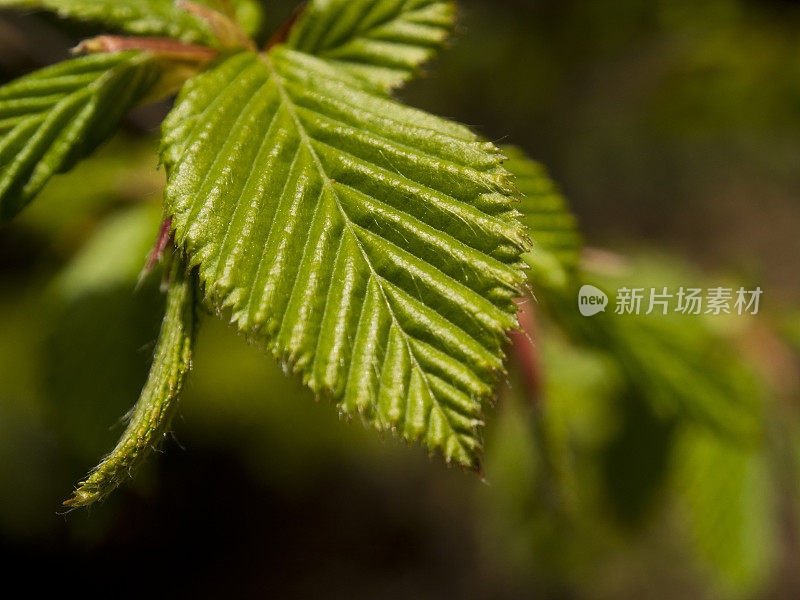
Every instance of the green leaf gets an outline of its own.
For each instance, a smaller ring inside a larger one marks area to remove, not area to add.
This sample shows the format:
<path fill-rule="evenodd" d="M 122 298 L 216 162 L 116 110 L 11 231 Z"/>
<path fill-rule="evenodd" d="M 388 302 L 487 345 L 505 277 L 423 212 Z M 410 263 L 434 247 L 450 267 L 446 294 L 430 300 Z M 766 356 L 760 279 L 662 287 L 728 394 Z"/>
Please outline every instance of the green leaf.
<path fill-rule="evenodd" d="M 432 0 L 314 0 L 309 4 L 292 30 L 287 42 L 290 47 L 327 59 L 344 69 L 363 78 L 386 91 L 396 88 L 419 72 L 419 66 L 432 58 L 448 37 L 455 17 L 455 7 L 452 1 Z"/>
<path fill-rule="evenodd" d="M 136 35 L 171 37 L 185 41 L 215 45 L 216 39 L 206 24 L 177 5 L 175 0 L 0 0 L 0 7 L 39 9 L 55 11 L 59 16 L 96 22 Z M 245 26 L 251 29 L 255 26 L 254 19 L 260 19 L 259 13 L 247 7 L 253 4 L 253 0 L 237 0 L 235 6 L 237 15 L 249 19 Z M 209 0 L 201 3 L 215 9 L 219 8 L 217 0 Z"/>
<path fill-rule="evenodd" d="M 514 299 L 524 278 L 521 271 L 524 234 L 508 201 L 512 190 L 498 150 L 463 127 L 401 105 L 369 90 L 365 83 L 317 58 L 278 45 L 267 55 L 241 53 L 227 58 L 188 82 L 164 125 L 162 158 L 168 172 L 165 206 L 173 218 L 176 239 L 198 269 L 210 305 L 218 311 L 228 310 L 238 328 L 296 370 L 316 393 L 333 397 L 347 416 L 358 413 L 380 430 L 394 430 L 408 440 L 423 439 L 430 449 L 441 448 L 447 460 L 474 466 L 478 465 L 481 400 L 491 397 L 496 374 L 501 371 L 506 330 L 516 325 Z"/>
<path fill-rule="evenodd" d="M 570 211 L 566 201 L 542 165 L 528 158 L 522 150 L 514 146 L 505 145 L 500 148 L 508 158 L 504 166 L 516 177 L 515 184 L 523 196 L 520 208 L 532 240 L 532 250 L 524 256 L 526 261 L 532 268 L 531 273 L 537 283 L 564 284 L 577 267 L 581 250 L 582 242 L 575 218 Z"/>
<path fill-rule="evenodd" d="M 776 528 L 776 499 L 774 486 L 762 447 L 736 444 L 702 430 L 687 429 L 676 453 L 677 466 L 675 480 L 691 541 L 700 560 L 725 598 L 755 598 L 767 581 L 774 561 L 778 539 Z"/>
<path fill-rule="evenodd" d="M 66 171 L 92 151 L 113 133 L 124 115 L 150 92 L 159 80 L 161 69 L 156 59 L 145 53 L 127 52 L 126 53 L 93 55 L 72 59 L 35 72 L 0 88 L 0 224 L 12 218 L 33 199 L 52 175 Z"/>
<path fill-rule="evenodd" d="M 191 355 L 196 326 L 194 284 L 180 259 L 174 257 L 167 297 L 167 305 L 150 372 L 140 397 L 128 416 L 128 425 L 117 445 L 79 486 L 72 497 L 63 504 L 73 507 L 87 506 L 107 496 L 131 475 L 142 461 L 152 450 L 157 448 L 168 431 L 184 381 L 191 365 Z"/>

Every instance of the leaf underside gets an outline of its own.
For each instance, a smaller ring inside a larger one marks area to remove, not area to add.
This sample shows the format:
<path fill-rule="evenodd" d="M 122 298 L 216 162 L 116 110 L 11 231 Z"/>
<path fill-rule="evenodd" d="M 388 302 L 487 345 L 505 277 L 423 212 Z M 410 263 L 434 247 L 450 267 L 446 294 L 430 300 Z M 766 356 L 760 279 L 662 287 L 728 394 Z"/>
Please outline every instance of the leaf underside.
<path fill-rule="evenodd" d="M 307 7 L 287 40 L 288 47 L 326 59 L 336 66 L 362 78 L 387 91 L 397 87 L 419 72 L 419 66 L 431 59 L 449 36 L 455 16 L 455 7 L 452 1 L 432 0 L 316 0 Z"/>
<path fill-rule="evenodd" d="M 0 224 L 12 218 L 33 198 L 52 175 L 66 171 L 110 136 L 128 110 L 144 98 L 158 81 L 161 69 L 156 60 L 144 53 L 127 52 L 123 53 L 87 56 L 65 61 L 54 66 L 40 70 L 0 88 Z"/>
<path fill-rule="evenodd" d="M 166 211 L 172 216 L 176 239 L 198 270 L 208 304 L 219 312 L 227 311 L 240 330 L 299 372 L 314 392 L 334 398 L 345 415 L 360 414 L 378 429 L 395 431 L 410 441 L 420 439 L 431 449 L 440 448 L 448 461 L 478 467 L 481 402 L 491 397 L 497 373 L 502 371 L 504 333 L 516 325 L 514 301 L 524 279 L 520 257 L 526 240 L 508 199 L 513 191 L 498 150 L 465 128 L 388 100 L 369 83 L 332 63 L 278 45 L 265 56 L 246 52 L 229 56 L 188 82 L 164 125 L 162 159 L 167 168 Z"/>

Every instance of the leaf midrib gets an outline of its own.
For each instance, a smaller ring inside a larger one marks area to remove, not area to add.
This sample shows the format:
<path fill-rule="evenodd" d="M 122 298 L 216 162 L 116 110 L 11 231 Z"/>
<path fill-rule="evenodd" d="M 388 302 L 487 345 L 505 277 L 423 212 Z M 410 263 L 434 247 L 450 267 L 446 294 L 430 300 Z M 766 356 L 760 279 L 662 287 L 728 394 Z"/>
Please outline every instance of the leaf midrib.
<path fill-rule="evenodd" d="M 293 120 L 301 138 L 301 143 L 306 146 L 316 165 L 319 173 L 323 180 L 323 186 L 329 190 L 341 215 L 347 229 L 370 271 L 371 276 L 377 283 L 382 298 L 394 325 L 398 328 L 412 362 L 412 368 L 418 369 L 432 402 L 443 416 L 462 450 L 469 456 L 473 456 L 472 450 L 463 444 L 460 438 L 463 434 L 456 428 L 445 407 L 441 404 L 430 385 L 427 374 L 418 361 L 409 339 L 409 335 L 399 322 L 383 287 L 383 279 L 376 271 L 360 240 L 353 229 L 353 224 L 344 210 L 331 180 L 314 148 L 309 136 L 296 113 L 295 108 L 283 85 L 283 78 L 279 75 L 267 53 L 259 53 L 259 57 L 264 63 L 274 81 L 282 102 Z M 408 398 L 408 393 L 406 389 L 406 403 Z"/>

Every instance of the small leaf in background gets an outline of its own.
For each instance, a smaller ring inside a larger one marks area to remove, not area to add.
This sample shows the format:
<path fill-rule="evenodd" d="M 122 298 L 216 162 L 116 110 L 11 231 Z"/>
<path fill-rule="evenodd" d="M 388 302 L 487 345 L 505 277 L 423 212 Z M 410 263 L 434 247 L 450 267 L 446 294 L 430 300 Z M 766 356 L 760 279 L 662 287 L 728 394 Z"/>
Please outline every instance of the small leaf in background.
<path fill-rule="evenodd" d="M 13 227 L 47 239 L 50 245 L 69 251 L 71 257 L 77 249 L 92 243 L 91 235 L 87 241 L 86 234 L 103 231 L 106 217 L 113 223 L 117 214 L 116 209 L 123 209 L 119 217 L 124 220 L 125 210 L 147 199 L 152 213 L 158 213 L 155 228 L 160 217 L 160 203 L 163 192 L 164 174 L 155 168 L 158 160 L 153 156 L 157 145 L 154 140 L 119 132 L 100 148 L 67 172 L 54 176 L 50 183 L 43 188 L 36 198 L 13 222 Z M 97 223 L 96 229 L 86 228 Z M 79 195 L 74 192 L 78 189 L 82 190 Z"/>
<path fill-rule="evenodd" d="M 67 303 L 73 302 L 82 296 L 99 293 L 119 287 L 131 286 L 144 266 L 147 253 L 154 243 L 161 213 L 160 206 L 153 204 L 142 204 L 108 217 L 86 244 L 54 281 L 52 292 L 57 298 L 58 302 Z"/>
<path fill-rule="evenodd" d="M 664 264 L 638 263 L 635 270 L 626 265 L 620 273 L 577 269 L 578 235 L 564 202 L 539 167 L 514 148 L 506 148 L 507 166 L 518 176 L 517 185 L 527 198 L 522 207 L 534 241 L 531 277 L 534 292 L 545 315 L 580 343 L 607 357 L 622 385 L 613 409 L 617 414 L 615 430 L 596 455 L 605 502 L 619 521 L 635 526 L 664 506 L 664 498 L 677 496 L 690 527 L 690 538 L 701 563 L 707 568 L 725 598 L 747 597 L 757 591 L 768 575 L 775 545 L 773 482 L 766 466 L 767 452 L 763 438 L 765 431 L 761 409 L 761 381 L 732 345 L 707 319 L 673 315 L 617 315 L 611 310 L 586 318 L 578 312 L 575 302 L 580 284 L 586 282 L 610 291 L 622 285 L 643 286 L 696 281 L 696 276 Z M 555 418 L 546 394 L 541 411 L 545 425 Z M 589 490 L 596 483 L 577 470 L 578 486 Z"/>
<path fill-rule="evenodd" d="M 683 516 L 688 524 L 688 532 L 698 556 L 715 581 L 717 587 L 727 598 L 749 598 L 761 591 L 771 571 L 778 542 L 776 516 L 777 500 L 763 447 L 738 444 L 700 430 L 690 428 L 684 432 L 676 452 L 676 487 Z"/>
<path fill-rule="evenodd" d="M 516 184 L 524 196 L 521 210 L 533 241 L 533 250 L 524 256 L 532 268 L 529 273 L 534 295 L 545 312 L 576 339 L 606 353 L 615 361 L 637 397 L 650 404 L 655 413 L 668 418 L 677 414 L 689 416 L 717 430 L 751 438 L 760 434 L 761 426 L 756 382 L 750 370 L 740 365 L 740 359 L 709 325 L 707 321 L 672 315 L 618 315 L 611 309 L 588 318 L 581 315 L 575 305 L 579 282 L 596 284 L 609 291 L 623 285 L 648 287 L 633 270 L 614 277 L 577 270 L 581 243 L 575 220 L 555 186 L 540 166 L 515 147 L 507 146 L 502 149 L 509 157 L 506 166 L 517 176 Z M 659 286 L 681 279 L 665 268 Z M 655 286 L 658 276 L 648 272 L 647 276 Z"/>
<path fill-rule="evenodd" d="M 264 7 L 266 3 L 261 0 L 233 0 L 235 20 L 246 34 L 254 37 L 258 35 L 264 25 L 265 11 Z M 215 3 L 207 2 L 213 9 L 215 4 L 225 4 L 227 0 L 215 0 Z M 217 9 L 224 13 L 224 7 L 218 7 Z"/>
<path fill-rule="evenodd" d="M 532 242 L 532 250 L 525 255 L 525 260 L 531 267 L 530 276 L 535 281 L 542 279 L 549 285 L 564 286 L 578 266 L 582 243 L 576 220 L 564 198 L 542 164 L 528 158 L 522 150 L 514 146 L 504 145 L 500 149 L 508 158 L 503 165 L 516 177 L 514 183 L 522 195 L 522 201 L 519 207 Z"/>
<path fill-rule="evenodd" d="M 486 514 L 478 521 L 488 549 L 486 559 L 493 569 L 514 571 L 535 579 L 545 598 L 565 593 L 564 582 L 576 587 L 591 569 L 603 570 L 602 557 L 607 555 L 612 528 L 603 520 L 606 483 L 603 478 L 602 459 L 604 450 L 617 433 L 619 419 L 618 408 L 619 379 L 612 364 L 599 353 L 572 344 L 546 323 L 538 339 L 542 354 L 544 382 L 540 403 L 532 405 L 518 381 L 517 369 L 512 365 L 510 387 L 505 389 L 495 417 L 488 422 L 486 471 L 489 486 L 474 490 Z"/>
<path fill-rule="evenodd" d="M 43 390 L 51 412 L 55 414 L 64 439 L 62 455 L 74 470 L 85 470 L 87 461 L 94 460 L 109 448 L 117 434 L 114 426 L 128 409 L 146 376 L 153 343 L 157 336 L 159 316 L 163 313 L 163 301 L 158 291 L 158 276 L 152 276 L 137 290 L 137 278 L 155 241 L 161 214 L 160 206 L 143 204 L 114 213 L 99 224 L 87 242 L 62 269 L 48 287 L 42 327 L 44 332 L 40 347 Z M 119 344 L 120 339 L 128 340 L 126 344 Z"/>
<path fill-rule="evenodd" d="M 759 381 L 752 367 L 744 362 L 732 341 L 714 328 L 707 318 L 692 319 L 680 314 L 619 315 L 610 309 L 590 317 L 584 317 L 578 311 L 576 303 L 579 282 L 574 282 L 564 289 L 539 280 L 534 291 L 543 311 L 578 342 L 601 351 L 618 364 L 621 372 L 638 397 L 650 404 L 655 413 L 665 417 L 680 415 L 721 433 L 741 439 L 756 439 L 763 433 Z M 594 284 L 605 290 L 616 290 L 620 285 L 647 286 L 650 281 L 669 284 L 676 275 L 668 270 L 655 271 L 639 266 L 636 271 L 628 269 L 623 276 L 583 271 L 580 281 Z M 647 281 L 640 280 L 644 272 Z"/>

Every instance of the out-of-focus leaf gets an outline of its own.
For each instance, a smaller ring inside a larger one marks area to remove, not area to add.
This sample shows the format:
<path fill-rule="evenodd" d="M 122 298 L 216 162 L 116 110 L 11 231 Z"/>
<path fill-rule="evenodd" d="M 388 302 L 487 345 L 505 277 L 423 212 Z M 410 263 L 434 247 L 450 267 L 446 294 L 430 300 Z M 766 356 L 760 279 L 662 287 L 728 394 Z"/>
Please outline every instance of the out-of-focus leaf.
<path fill-rule="evenodd" d="M 668 418 L 689 419 L 735 438 L 757 438 L 763 432 L 761 394 L 758 378 L 721 332 L 717 331 L 705 317 L 678 314 L 622 315 L 616 314 L 612 305 L 602 312 L 590 317 L 581 316 L 577 306 L 578 290 L 583 282 L 590 283 L 611 291 L 621 282 L 618 278 L 595 274 L 585 275 L 564 290 L 541 285 L 535 292 L 542 306 L 556 323 L 577 340 L 603 352 L 618 365 L 621 373 L 639 397 L 650 404 L 656 413 Z M 623 284 L 630 286 L 636 285 L 634 273 Z"/>
<path fill-rule="evenodd" d="M 760 591 L 772 569 L 777 548 L 776 524 L 774 518 L 777 501 L 763 451 L 758 445 L 740 445 L 696 428 L 685 431 L 676 453 L 676 488 L 697 554 L 713 576 L 717 585 L 729 598 L 751 598 Z"/>
<path fill-rule="evenodd" d="M 636 280 L 623 281 L 602 275 L 592 276 L 577 272 L 580 242 L 574 218 L 568 211 L 565 202 L 541 168 L 513 146 L 503 149 L 510 158 L 506 165 L 517 175 L 517 186 L 527 196 L 522 208 L 534 242 L 534 250 L 524 256 L 533 268 L 529 273 L 536 298 L 558 325 L 577 339 L 607 354 L 617 365 L 638 398 L 648 402 L 656 413 L 666 418 L 689 418 L 737 436 L 753 437 L 759 434 L 762 427 L 757 385 L 754 375 L 742 365 L 739 358 L 702 319 L 680 314 L 618 315 L 610 304 L 605 311 L 590 317 L 581 316 L 577 305 L 578 291 L 582 283 L 593 283 L 609 289 L 618 284 L 635 286 Z"/>
<path fill-rule="evenodd" d="M 110 216 L 99 226 L 86 244 L 56 277 L 48 289 L 45 314 L 43 319 L 45 335 L 41 345 L 43 386 L 64 436 L 65 458 L 75 459 L 74 469 L 81 468 L 111 445 L 115 436 L 111 428 L 129 407 L 147 373 L 148 358 L 158 330 L 158 319 L 164 309 L 158 294 L 158 277 L 152 277 L 136 290 L 137 278 L 156 239 L 161 209 L 155 204 L 137 206 Z"/>
<path fill-rule="evenodd" d="M 60 302 L 71 303 L 84 295 L 95 294 L 132 284 L 143 268 L 147 253 L 155 243 L 161 212 L 160 206 L 153 204 L 143 204 L 111 217 L 102 225 L 85 246 L 59 275 L 53 285 L 53 292 Z"/>
<path fill-rule="evenodd" d="M 541 403 L 532 406 L 511 372 L 512 382 L 498 409 L 499 414 L 487 427 L 487 450 L 486 469 L 489 486 L 475 490 L 484 508 L 480 529 L 485 537 L 486 559 L 493 569 L 517 571 L 535 579 L 544 590 L 564 593 L 565 582 L 572 586 L 598 558 L 608 542 L 610 528 L 602 521 L 601 454 L 618 427 L 613 399 L 618 390 L 618 378 L 611 363 L 600 353 L 571 344 L 556 332 L 548 329 L 540 339 L 544 368 L 544 385 Z"/>
<path fill-rule="evenodd" d="M 236 22 L 240 25 L 245 33 L 251 36 L 256 36 L 262 29 L 264 22 L 265 13 L 263 0 L 233 0 Z M 207 0 L 206 3 L 220 12 L 224 12 L 224 4 L 225 0 Z M 214 7 L 221 4 L 221 6 Z"/>
<path fill-rule="evenodd" d="M 514 146 L 507 145 L 500 148 L 508 158 L 504 165 L 516 178 L 514 183 L 523 196 L 520 210 L 532 241 L 532 250 L 525 255 L 525 260 L 531 267 L 531 277 L 536 281 L 541 280 L 546 285 L 564 286 L 577 267 L 582 243 L 575 218 L 569 210 L 567 203 L 543 166 L 527 157 L 522 150 Z"/>
<path fill-rule="evenodd" d="M 87 225 L 110 213 L 114 219 L 114 207 L 135 205 L 147 199 L 151 205 L 159 205 L 163 190 L 164 174 L 157 169 L 156 145 L 152 139 L 119 134 L 115 136 L 94 153 L 66 173 L 57 175 L 38 194 L 35 202 L 29 205 L 14 221 L 14 226 L 21 230 L 44 236 L 54 244 L 63 247 L 83 243 Z M 80 195 L 74 192 L 80 188 Z"/>

